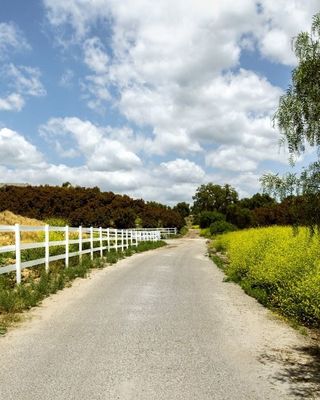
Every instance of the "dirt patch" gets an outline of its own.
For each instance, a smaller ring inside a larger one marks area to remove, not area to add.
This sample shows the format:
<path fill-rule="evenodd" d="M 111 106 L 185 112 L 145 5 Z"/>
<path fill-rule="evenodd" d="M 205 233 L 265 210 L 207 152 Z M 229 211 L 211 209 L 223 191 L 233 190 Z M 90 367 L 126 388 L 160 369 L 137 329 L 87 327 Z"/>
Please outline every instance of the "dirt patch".
<path fill-rule="evenodd" d="M 184 237 L 187 238 L 199 238 L 200 234 L 200 233 L 199 229 L 189 229 L 187 233 Z"/>

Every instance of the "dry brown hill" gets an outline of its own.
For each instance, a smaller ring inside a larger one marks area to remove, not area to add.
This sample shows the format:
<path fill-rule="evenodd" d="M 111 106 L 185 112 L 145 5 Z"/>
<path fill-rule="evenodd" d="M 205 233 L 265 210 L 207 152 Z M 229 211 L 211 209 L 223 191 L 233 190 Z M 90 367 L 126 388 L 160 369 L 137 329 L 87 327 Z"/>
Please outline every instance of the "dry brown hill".
<path fill-rule="evenodd" d="M 15 214 L 9 211 L 0 212 L 0 225 L 13 225 L 17 223 L 22 225 L 37 226 L 41 226 L 46 224 L 44 222 L 36 219 L 28 218 Z M 14 243 L 14 233 L 0 233 L 0 245 L 8 245 Z M 35 232 L 28 232 L 22 234 L 22 241 L 36 241 L 39 237 L 39 233 Z"/>

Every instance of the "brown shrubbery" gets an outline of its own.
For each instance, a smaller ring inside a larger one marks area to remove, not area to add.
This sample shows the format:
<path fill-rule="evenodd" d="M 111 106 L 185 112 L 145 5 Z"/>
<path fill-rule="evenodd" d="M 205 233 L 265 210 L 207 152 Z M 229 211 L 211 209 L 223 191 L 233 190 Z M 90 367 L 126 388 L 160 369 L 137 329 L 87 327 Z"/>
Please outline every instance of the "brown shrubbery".
<path fill-rule="evenodd" d="M 141 227 L 175 227 L 180 228 L 185 224 L 180 214 L 168 206 L 153 202 L 146 202 L 140 199 L 135 200 L 126 195 L 118 195 L 111 192 L 102 192 L 97 188 L 69 187 L 46 186 L 28 186 L 24 187 L 8 186 L 0 188 L 0 211 L 9 210 L 14 213 L 25 217 L 46 220 L 50 218 L 61 218 L 68 222 L 70 226 L 97 226 L 123 228 L 128 228 L 135 227 L 138 222 Z"/>

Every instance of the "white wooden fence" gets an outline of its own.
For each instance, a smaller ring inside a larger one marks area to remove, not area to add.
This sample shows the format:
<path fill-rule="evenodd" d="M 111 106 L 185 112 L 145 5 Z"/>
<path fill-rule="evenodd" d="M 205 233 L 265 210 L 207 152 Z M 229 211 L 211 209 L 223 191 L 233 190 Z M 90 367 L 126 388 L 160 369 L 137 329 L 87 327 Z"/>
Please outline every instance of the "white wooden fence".
<path fill-rule="evenodd" d="M 176 233 L 175 228 L 144 229 L 132 229 L 126 230 L 122 229 L 102 228 L 89 228 L 81 227 L 76 228 L 67 226 L 63 227 L 55 227 L 47 225 L 43 226 L 24 226 L 18 224 L 14 225 L 0 225 L 0 233 L 11 234 L 14 238 L 12 245 L 0 246 L 0 255 L 6 253 L 13 253 L 15 258 L 15 262 L 0 266 L 0 274 L 3 274 L 15 271 L 17 284 L 21 282 L 21 270 L 43 264 L 45 265 L 45 270 L 49 272 L 49 265 L 51 261 L 64 260 L 66 269 L 69 265 L 69 258 L 77 256 L 81 259 L 84 254 L 90 254 L 91 259 L 93 259 L 94 252 L 99 252 L 101 257 L 103 257 L 103 252 L 113 250 L 117 251 L 126 249 L 130 246 L 137 246 L 140 241 L 157 241 L 161 239 L 161 235 L 168 236 Z M 44 257 L 32 260 L 23 261 L 23 250 L 44 249 Z M 39 241 L 43 236 L 43 241 L 34 242 L 30 241 L 27 242 L 20 240 L 24 233 L 35 233 L 39 235 Z M 63 254 L 50 255 L 50 249 L 58 246 L 63 246 L 64 250 Z M 58 236 L 59 239 L 63 236 L 63 240 L 56 240 L 51 240 L 52 236 Z M 77 248 L 77 250 L 70 252 L 70 245 Z"/>

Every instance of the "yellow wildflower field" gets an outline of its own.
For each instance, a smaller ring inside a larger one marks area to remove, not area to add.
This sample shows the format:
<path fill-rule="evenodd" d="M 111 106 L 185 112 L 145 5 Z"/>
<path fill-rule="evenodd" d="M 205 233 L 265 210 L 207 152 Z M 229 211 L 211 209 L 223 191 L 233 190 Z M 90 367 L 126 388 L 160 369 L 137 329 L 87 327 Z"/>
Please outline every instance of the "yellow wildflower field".
<path fill-rule="evenodd" d="M 227 254 L 229 262 L 226 267 L 225 271 L 229 278 L 240 283 L 246 292 L 255 297 L 262 303 L 279 311 L 286 316 L 297 320 L 303 323 L 315 326 L 320 326 L 320 236 L 319 231 L 312 235 L 307 228 L 302 227 L 294 231 L 292 227 L 276 227 L 257 228 L 228 233 L 217 237 L 212 244 L 216 250 Z"/>

